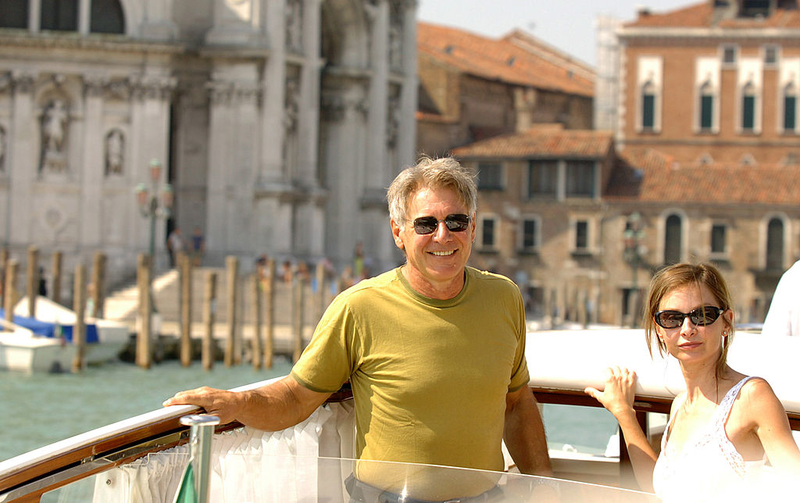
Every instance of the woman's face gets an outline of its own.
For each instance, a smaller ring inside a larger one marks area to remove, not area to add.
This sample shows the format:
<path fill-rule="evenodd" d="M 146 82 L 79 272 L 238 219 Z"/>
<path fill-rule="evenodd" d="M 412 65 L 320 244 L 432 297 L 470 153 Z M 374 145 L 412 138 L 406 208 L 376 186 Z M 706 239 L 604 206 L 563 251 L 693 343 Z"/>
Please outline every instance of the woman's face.
<path fill-rule="evenodd" d="M 732 325 L 733 314 L 731 310 L 725 310 L 715 321 L 702 325 L 695 324 L 688 315 L 682 319 L 682 323 L 674 328 L 665 328 L 656 323 L 656 332 L 670 354 L 683 364 L 715 366 L 722 350 L 723 334 L 728 334 Z M 676 313 L 687 313 L 709 306 L 716 308 L 720 307 L 719 303 L 708 287 L 704 285 L 689 284 L 675 288 L 664 296 L 659 304 L 658 311 L 676 311 L 671 316 L 674 320 L 682 317 Z"/>

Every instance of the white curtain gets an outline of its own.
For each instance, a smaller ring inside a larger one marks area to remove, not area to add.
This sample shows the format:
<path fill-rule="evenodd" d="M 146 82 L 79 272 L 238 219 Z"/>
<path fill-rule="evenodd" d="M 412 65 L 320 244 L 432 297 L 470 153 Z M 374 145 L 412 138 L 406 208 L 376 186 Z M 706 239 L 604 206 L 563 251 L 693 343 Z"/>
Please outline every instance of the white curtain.
<path fill-rule="evenodd" d="M 277 432 L 267 432 L 246 428 L 215 435 L 213 439 L 210 472 L 209 501 L 216 503 L 274 502 L 317 502 L 319 480 L 344 480 L 351 472 L 339 468 L 339 463 L 318 463 L 318 457 L 353 458 L 355 453 L 355 425 L 353 407 L 351 401 L 324 405 L 299 425 Z M 94 503 L 172 503 L 189 457 L 188 444 L 150 455 L 128 464 L 97 475 L 94 490 Z M 347 501 L 343 493 L 335 496 L 335 500 Z"/>

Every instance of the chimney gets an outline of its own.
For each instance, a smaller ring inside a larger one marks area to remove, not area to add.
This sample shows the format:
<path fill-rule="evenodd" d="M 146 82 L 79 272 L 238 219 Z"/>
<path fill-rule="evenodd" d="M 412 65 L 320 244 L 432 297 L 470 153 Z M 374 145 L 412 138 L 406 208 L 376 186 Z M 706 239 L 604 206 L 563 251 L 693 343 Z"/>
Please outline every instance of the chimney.
<path fill-rule="evenodd" d="M 651 12 L 650 8 L 644 5 L 637 5 L 636 9 L 638 16 L 639 19 L 646 17 L 648 17 L 651 13 Z"/>

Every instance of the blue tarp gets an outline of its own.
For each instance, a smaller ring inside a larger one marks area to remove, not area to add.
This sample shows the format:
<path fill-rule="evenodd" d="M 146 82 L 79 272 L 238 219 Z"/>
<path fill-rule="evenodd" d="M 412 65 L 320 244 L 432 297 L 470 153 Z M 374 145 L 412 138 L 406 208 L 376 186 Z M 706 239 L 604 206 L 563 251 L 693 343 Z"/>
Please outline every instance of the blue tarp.
<path fill-rule="evenodd" d="M 56 337 L 56 323 L 43 321 L 28 317 L 13 315 L 13 323 L 30 330 L 35 334 L 52 338 Z M 86 342 L 91 344 L 99 341 L 97 332 L 97 328 L 95 324 L 86 324 Z M 72 342 L 72 338 L 73 326 L 68 324 L 61 324 L 61 334 L 67 342 Z M 6 319 L 4 309 L 0 308 L 0 318 Z"/>

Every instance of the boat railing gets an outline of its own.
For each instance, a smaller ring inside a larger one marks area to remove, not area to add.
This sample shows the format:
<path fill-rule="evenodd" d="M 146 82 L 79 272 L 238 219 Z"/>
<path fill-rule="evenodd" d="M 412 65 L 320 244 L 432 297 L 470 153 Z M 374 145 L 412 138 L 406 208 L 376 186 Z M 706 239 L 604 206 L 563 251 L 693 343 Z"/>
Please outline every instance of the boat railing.
<path fill-rule="evenodd" d="M 44 493 L 135 460 L 144 456 L 186 443 L 190 429 L 180 423 L 181 417 L 199 412 L 198 408 L 190 406 L 173 406 L 124 420 L 35 450 L 0 463 L 0 503 L 12 501 L 37 502 Z M 595 407 L 601 405 L 583 392 L 586 385 L 599 386 L 603 379 L 602 367 L 610 361 L 636 368 L 637 362 L 620 349 L 640 341 L 640 334 L 610 335 L 604 338 L 599 334 L 581 334 L 577 345 L 572 341 L 566 345 L 570 349 L 567 355 L 563 339 L 558 345 L 559 334 L 542 334 L 529 337 L 527 357 L 529 368 L 538 370 L 531 378 L 530 385 L 539 403 Z M 782 358 L 789 361 L 799 354 L 800 341 L 780 341 L 776 344 L 794 344 L 794 348 L 778 348 L 771 352 L 753 348 L 764 344 L 762 340 L 743 337 L 738 352 L 732 351 L 731 355 L 737 358 L 748 352 L 756 362 L 749 373 L 766 376 L 782 401 L 793 430 L 800 430 L 800 402 L 791 373 L 792 365 L 785 366 L 783 374 L 772 372 L 757 362 L 763 357 L 773 365 Z M 674 395 L 679 391 L 673 375 L 658 366 L 656 372 L 638 359 L 643 381 L 638 385 L 634 406 L 641 424 L 646 428 L 648 413 L 667 414 Z M 630 488 L 630 466 L 623 442 L 620 438 L 620 454 L 616 468 L 603 478 L 601 483 Z M 568 461 L 554 467 L 557 476 L 571 477 L 574 472 Z M 331 401 L 341 402 L 351 399 L 349 388 L 332 396 Z M 241 427 L 239 423 L 217 426 L 214 432 L 219 433 Z M 616 349 L 605 356 L 598 349 L 602 345 Z M 260 386 L 272 380 L 255 383 L 235 390 L 244 390 Z M 575 347 L 586 352 L 586 358 L 575 358 Z M 594 363 L 587 366 L 586 359 L 591 359 Z"/>

